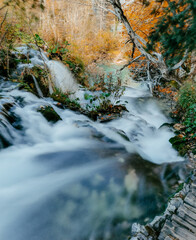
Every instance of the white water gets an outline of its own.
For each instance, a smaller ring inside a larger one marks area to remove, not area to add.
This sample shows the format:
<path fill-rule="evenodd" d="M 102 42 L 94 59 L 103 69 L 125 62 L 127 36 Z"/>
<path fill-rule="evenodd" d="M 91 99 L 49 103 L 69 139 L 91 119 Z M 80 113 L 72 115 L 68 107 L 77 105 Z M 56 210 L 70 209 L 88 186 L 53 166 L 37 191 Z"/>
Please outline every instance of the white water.
<path fill-rule="evenodd" d="M 64 110 L 57 108 L 51 99 L 40 99 L 30 93 L 18 90 L 13 83 L 0 81 L 0 103 L 15 103 L 11 111 L 19 119 L 17 123 L 22 126 L 21 130 L 16 129 L 3 115 L 0 124 L 0 133 L 13 145 L 5 149 L 0 150 L 0 240 L 87 240 L 99 239 L 110 240 L 117 240 L 122 239 L 123 234 L 130 229 L 130 222 L 138 220 L 143 221 L 146 217 L 157 213 L 160 204 L 159 198 L 162 202 L 166 193 L 159 174 L 164 168 L 160 164 L 170 162 L 183 161 L 167 140 L 174 135 L 168 128 L 158 128 L 168 120 L 161 111 L 156 102 L 145 89 L 127 89 L 121 100 L 128 101 L 127 107 L 129 112 L 124 114 L 122 118 L 106 123 L 93 122 L 85 116 L 73 112 L 68 109 Z M 51 105 L 63 120 L 54 124 L 50 123 L 36 110 L 43 105 Z M 57 64 L 54 75 L 62 80 L 61 73 L 65 73 L 62 65 L 49 60 L 53 67 Z M 125 140 L 118 132 L 124 132 L 130 141 Z M 40 61 L 34 56 L 34 63 Z M 77 95 L 84 94 L 80 90 Z M 136 160 L 133 154 L 137 155 Z"/>
<path fill-rule="evenodd" d="M 73 93 L 77 91 L 78 89 L 78 85 L 72 74 L 68 68 L 60 62 L 59 61 L 49 60 L 47 57 L 44 52 L 35 50 L 25 45 L 26 46 L 18 47 L 17 50 L 20 54 L 23 54 L 28 57 L 31 62 L 30 64 L 21 64 L 19 65 L 19 69 L 26 67 L 31 68 L 36 65 L 45 65 L 47 66 L 49 70 L 51 75 L 52 81 L 55 87 L 63 92 L 69 92 Z"/>
<path fill-rule="evenodd" d="M 39 97 L 43 98 L 43 94 L 36 79 L 32 74 L 32 76 L 37 92 Z"/>
<path fill-rule="evenodd" d="M 48 61 L 47 64 L 48 68 L 49 67 L 52 78 L 52 80 L 56 88 L 60 89 L 63 92 L 69 92 L 73 93 L 77 91 L 78 90 L 78 86 L 71 73 L 66 66 L 61 63 L 62 62 L 55 61 Z"/>

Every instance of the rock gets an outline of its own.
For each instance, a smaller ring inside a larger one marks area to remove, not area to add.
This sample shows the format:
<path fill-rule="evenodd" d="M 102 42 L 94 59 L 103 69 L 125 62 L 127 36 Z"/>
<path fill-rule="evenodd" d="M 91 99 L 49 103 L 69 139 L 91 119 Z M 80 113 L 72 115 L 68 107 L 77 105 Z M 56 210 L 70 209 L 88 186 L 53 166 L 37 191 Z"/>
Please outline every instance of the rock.
<path fill-rule="evenodd" d="M 45 118 L 47 120 L 50 122 L 55 123 L 60 120 L 62 120 L 61 118 L 51 106 L 41 106 L 37 111 L 41 113 Z"/>
<path fill-rule="evenodd" d="M 168 236 L 164 239 L 167 240 L 174 240 Z"/>

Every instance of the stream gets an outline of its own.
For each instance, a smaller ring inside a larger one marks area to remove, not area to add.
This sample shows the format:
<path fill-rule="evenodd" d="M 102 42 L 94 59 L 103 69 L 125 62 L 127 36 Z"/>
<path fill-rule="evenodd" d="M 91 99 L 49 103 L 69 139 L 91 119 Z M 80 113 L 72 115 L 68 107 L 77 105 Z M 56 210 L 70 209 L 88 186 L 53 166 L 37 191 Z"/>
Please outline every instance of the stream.
<path fill-rule="evenodd" d="M 18 89 L 18 84 L 0 78 L 0 85 L 0 214 L 0 240 L 113 240 L 126 239 L 130 234 L 131 225 L 135 222 L 144 223 L 151 220 L 158 214 L 162 213 L 169 196 L 174 193 L 177 182 L 185 177 L 185 162 L 172 147 L 168 140 L 175 134 L 167 127 L 159 127 L 164 123 L 170 121 L 164 114 L 159 102 L 151 96 L 148 90 L 141 87 L 135 88 L 127 87 L 121 100 L 129 102 L 125 105 L 130 112 L 125 112 L 121 118 L 105 123 L 95 122 L 83 115 L 70 110 L 57 108 L 55 102 L 50 98 L 39 98 L 31 93 Z M 37 109 L 41 106 L 49 106 L 53 107 L 62 120 L 54 124 L 48 122 Z M 81 96 L 83 90 L 78 90 Z"/>

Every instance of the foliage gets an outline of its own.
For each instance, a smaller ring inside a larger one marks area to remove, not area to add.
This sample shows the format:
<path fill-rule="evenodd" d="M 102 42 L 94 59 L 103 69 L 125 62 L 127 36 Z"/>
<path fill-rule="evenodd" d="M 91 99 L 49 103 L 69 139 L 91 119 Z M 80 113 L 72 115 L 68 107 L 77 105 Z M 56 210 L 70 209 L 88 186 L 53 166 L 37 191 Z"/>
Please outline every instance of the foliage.
<path fill-rule="evenodd" d="M 181 155 L 185 155 L 189 150 L 192 150 L 194 154 L 195 152 L 196 154 L 196 84 L 193 82 L 188 81 L 181 87 L 179 91 L 178 104 L 178 108 L 175 112 L 175 116 L 178 122 L 180 122 L 180 127 L 178 127 L 176 132 L 174 132 L 178 135 L 170 139 L 171 144 L 172 143 L 173 147 L 177 149 Z"/>
<path fill-rule="evenodd" d="M 99 30 L 98 32 L 94 33 L 90 33 L 81 39 L 80 40 L 74 39 L 75 40 L 70 39 L 70 40 L 73 44 L 69 46 L 70 51 L 75 55 L 80 57 L 86 65 L 90 64 L 93 62 L 99 62 L 104 60 L 106 61 L 111 60 L 115 58 L 116 54 L 119 54 L 120 52 L 121 43 L 119 37 L 117 36 L 109 30 Z"/>
<path fill-rule="evenodd" d="M 84 0 L 80 0 L 72 2 L 70 1 L 60 1 L 56 0 L 52 1 L 47 0 L 45 3 L 45 11 L 41 15 L 42 20 L 38 26 L 35 26 L 36 31 L 42 36 L 44 36 L 45 41 L 53 43 L 54 45 L 58 43 L 61 45 L 67 40 L 70 44 L 68 48 L 71 54 L 77 57 L 83 61 L 86 67 L 90 63 L 104 59 L 105 60 L 110 60 L 116 57 L 116 52 L 120 53 L 121 43 L 122 37 L 119 35 L 111 31 L 111 24 L 113 24 L 113 18 L 109 19 L 107 12 L 100 9 L 96 14 L 93 10 L 92 4 L 92 0 L 87 0 L 84 4 Z"/>
<path fill-rule="evenodd" d="M 124 92 L 125 88 L 121 87 L 121 83 L 119 79 L 117 83 L 113 82 L 112 75 L 113 74 L 108 74 L 106 80 L 105 79 L 104 75 L 99 76 L 99 77 L 91 88 L 92 92 L 90 94 L 85 92 L 84 97 L 88 102 L 86 106 L 87 111 L 94 115 L 93 117 L 101 116 L 106 115 L 110 117 L 112 113 L 117 115 L 116 116 L 127 110 L 125 106 L 125 103 L 121 103 L 120 99 Z"/>
<path fill-rule="evenodd" d="M 189 81 L 187 82 L 185 82 L 183 86 L 180 88 L 179 93 L 178 101 L 181 107 L 186 110 L 188 108 L 192 105 L 196 103 L 196 83 Z"/>
<path fill-rule="evenodd" d="M 112 81 L 112 77 L 110 74 L 108 77 L 108 82 L 103 82 L 103 78 L 100 77 L 100 82 L 95 86 L 91 88 L 91 92 L 84 94 L 84 99 L 88 102 L 83 106 L 81 106 L 78 98 L 73 100 L 73 95 L 72 97 L 70 92 L 66 94 L 61 92 L 57 89 L 55 91 L 51 96 L 54 100 L 58 102 L 57 106 L 62 108 L 66 107 L 72 110 L 78 111 L 86 115 L 90 118 L 94 120 L 100 119 L 102 121 L 108 121 L 113 119 L 121 115 L 123 111 L 127 111 L 126 107 L 124 102 L 120 104 L 120 98 L 124 92 L 124 88 L 120 86 L 120 81 L 116 86 Z"/>
<path fill-rule="evenodd" d="M 185 126 L 186 127 L 185 132 L 186 134 L 190 134 L 190 137 L 194 139 L 196 139 L 196 103 L 195 103 L 191 105 L 190 105 L 186 111 L 185 118 L 183 122 L 183 123 Z"/>
<path fill-rule="evenodd" d="M 49 96 L 48 81 L 48 71 L 41 66 L 34 66 L 33 68 L 29 69 L 30 68 L 25 68 L 21 74 L 18 80 L 20 83 L 20 89 L 25 89 L 37 95 L 37 91 L 34 83 L 33 76 L 35 77 L 44 96 L 47 97 Z"/>
<path fill-rule="evenodd" d="M 23 11 L 24 9 L 23 10 L 24 6 L 23 4 L 25 3 L 26 5 L 27 1 L 30 5 L 29 5 L 32 9 L 35 8 L 39 7 L 43 9 L 44 9 L 43 2 L 45 1 L 41 0 L 5 0 L 4 2 L 4 6 L 12 6 L 22 8 Z"/>
<path fill-rule="evenodd" d="M 58 105 L 58 106 L 63 108 L 66 107 L 72 110 L 78 111 L 81 110 L 81 106 L 80 105 L 78 97 L 77 99 L 71 99 L 70 97 L 71 93 L 67 93 L 67 94 L 61 92 L 60 90 L 56 89 L 55 90 L 51 96 L 54 100 L 62 104 L 63 105 Z"/>
<path fill-rule="evenodd" d="M 126 2 L 124 5 L 124 12 L 127 18 L 136 34 L 137 34 L 141 37 L 147 41 L 150 33 L 160 17 L 163 15 L 163 8 L 164 6 L 159 4 L 158 1 L 146 1 L 136 0 L 131 3 L 127 4 Z M 133 58 L 135 54 L 135 58 L 141 54 L 137 49 L 134 48 L 133 42 L 129 41 L 132 45 L 132 49 L 127 52 L 128 56 L 129 54 Z M 123 32 L 122 32 L 124 36 L 127 36 L 127 33 L 125 27 L 123 27 Z M 131 65 L 134 66 L 134 64 Z"/>
<path fill-rule="evenodd" d="M 65 41 L 65 42 L 61 44 L 57 43 L 50 44 L 49 48 L 47 49 L 49 50 L 47 50 L 50 55 L 51 58 L 55 57 L 59 57 L 60 58 L 62 54 L 64 54 L 68 52 L 69 51 L 67 47 L 69 45 L 71 45 L 67 42 L 69 41 Z"/>
<path fill-rule="evenodd" d="M 177 0 L 173 1 L 168 1 L 167 7 L 163 8 L 164 14 L 159 20 L 153 29 L 149 37 L 150 43 L 149 41 L 148 50 L 153 50 L 157 48 L 155 47 L 161 46 L 161 48 L 163 55 L 166 59 L 167 64 L 171 65 L 176 63 L 180 61 L 184 55 L 185 51 L 192 52 L 196 47 L 196 7 L 195 0 Z M 162 0 L 161 3 L 165 3 L 166 1 Z"/>

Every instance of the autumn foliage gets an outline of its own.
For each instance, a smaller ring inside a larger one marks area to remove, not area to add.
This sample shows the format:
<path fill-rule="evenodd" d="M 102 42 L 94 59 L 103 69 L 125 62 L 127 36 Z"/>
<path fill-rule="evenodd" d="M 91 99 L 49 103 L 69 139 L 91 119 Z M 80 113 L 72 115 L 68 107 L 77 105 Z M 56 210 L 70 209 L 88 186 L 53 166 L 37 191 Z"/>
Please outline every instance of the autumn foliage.
<path fill-rule="evenodd" d="M 132 3 L 126 4 L 126 2 L 123 6 L 123 9 L 126 16 L 130 23 L 130 24 L 135 32 L 137 34 L 146 41 L 148 41 L 148 37 L 153 28 L 161 16 L 163 16 L 163 7 L 164 9 L 167 5 L 166 1 L 165 3 L 160 3 L 156 1 L 151 1 L 144 4 L 143 1 L 137 0 L 136 0 Z M 126 29 L 123 27 L 122 35 L 123 34 L 126 40 L 127 36 L 128 37 Z M 136 49 L 135 48 L 134 57 L 140 56 L 138 55 L 142 54 Z M 127 52 L 128 55 L 133 55 L 133 48 L 129 48 L 132 49 Z M 131 41 L 128 42 L 132 45 L 133 45 Z"/>

